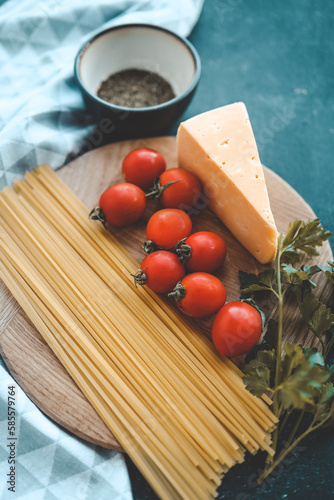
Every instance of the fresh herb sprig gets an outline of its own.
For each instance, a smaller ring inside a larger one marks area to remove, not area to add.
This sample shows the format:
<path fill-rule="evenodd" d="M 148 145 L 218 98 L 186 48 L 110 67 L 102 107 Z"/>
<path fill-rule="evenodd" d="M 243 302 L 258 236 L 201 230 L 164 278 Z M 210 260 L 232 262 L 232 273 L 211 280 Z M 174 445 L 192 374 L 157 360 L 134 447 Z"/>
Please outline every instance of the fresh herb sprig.
<path fill-rule="evenodd" d="M 297 445 L 309 434 L 319 428 L 334 424 L 334 366 L 327 365 L 325 361 L 334 343 L 334 311 L 315 296 L 316 283 L 312 279 L 315 274 L 323 272 L 329 281 L 334 284 L 334 261 L 325 266 L 307 266 L 295 267 L 303 253 L 310 257 L 318 256 L 318 249 L 332 234 L 322 227 L 318 218 L 305 222 L 297 220 L 289 225 L 286 235 L 279 235 L 276 266 L 257 275 L 240 272 L 241 299 L 255 301 L 264 294 L 270 294 L 278 301 L 278 318 L 269 320 L 263 342 L 252 350 L 246 358 L 244 381 L 247 389 L 253 394 L 260 397 L 266 392 L 270 392 L 273 399 L 273 411 L 280 421 L 273 434 L 274 457 L 268 454 L 265 467 L 258 480 L 261 483 Z M 282 348 L 284 328 L 284 301 L 287 291 L 293 295 L 302 317 L 315 336 L 320 340 L 321 352 L 316 349 L 305 349 L 301 346 L 288 343 Z M 278 451 L 279 439 L 288 420 L 292 415 L 298 413 L 298 417 L 288 439 L 282 449 Z M 309 414 L 313 415 L 307 429 L 301 432 L 300 428 L 304 429 L 305 425 L 301 425 Z"/>

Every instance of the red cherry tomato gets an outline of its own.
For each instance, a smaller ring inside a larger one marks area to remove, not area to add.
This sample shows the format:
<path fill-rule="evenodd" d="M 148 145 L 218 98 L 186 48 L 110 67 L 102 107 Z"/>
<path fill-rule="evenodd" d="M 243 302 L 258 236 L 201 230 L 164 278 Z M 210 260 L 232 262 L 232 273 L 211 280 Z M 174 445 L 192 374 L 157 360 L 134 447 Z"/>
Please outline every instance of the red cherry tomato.
<path fill-rule="evenodd" d="M 104 215 L 106 222 L 111 225 L 118 227 L 126 227 L 138 221 L 145 211 L 146 205 L 146 200 L 145 193 L 138 187 L 133 184 L 127 183 L 121 183 L 109 187 L 101 196 L 99 202 L 99 206 Z"/>
<path fill-rule="evenodd" d="M 166 162 L 163 156 L 155 150 L 147 148 L 141 148 L 131 151 L 124 159 L 122 165 L 122 171 L 125 181 L 136 185 L 145 191 L 153 186 L 155 179 L 161 175 L 166 170 Z"/>
<path fill-rule="evenodd" d="M 192 228 L 192 223 L 190 218 L 184 211 L 177 209 L 162 209 L 153 214 L 149 220 L 146 229 L 147 239 L 153 242 L 159 247 L 167 249 L 174 247 L 178 241 L 190 235 Z"/>
<path fill-rule="evenodd" d="M 148 255 L 143 260 L 140 268 L 134 276 L 136 284 L 146 285 L 155 292 L 160 293 L 167 293 L 171 292 L 178 282 L 182 279 L 185 274 L 185 268 L 180 262 L 176 255 L 170 252 L 162 250 L 159 250 Z"/>
<path fill-rule="evenodd" d="M 210 274 L 201 272 L 197 272 L 185 276 L 170 295 L 170 296 L 174 296 L 180 309 L 188 315 L 194 318 L 202 318 L 207 317 L 217 312 L 224 304 L 226 300 L 226 289 L 220 280 L 216 277 Z"/>
<path fill-rule="evenodd" d="M 160 176 L 160 186 L 162 187 L 170 182 L 177 181 L 165 188 L 162 192 L 160 199 L 161 204 L 166 208 L 178 208 L 186 211 L 192 208 L 197 202 L 201 194 L 202 187 L 198 179 L 191 173 L 181 168 L 173 168 L 167 170 L 162 174 Z"/>
<path fill-rule="evenodd" d="M 226 245 L 223 239 L 216 234 L 208 231 L 201 231 L 191 235 L 177 247 L 177 252 L 182 262 L 184 262 L 187 269 L 192 272 L 202 271 L 200 272 L 214 273 L 222 265 L 226 257 Z"/>
<path fill-rule="evenodd" d="M 262 321 L 260 313 L 252 306 L 246 302 L 235 301 L 223 306 L 217 314 L 214 320 L 212 328 L 212 339 L 215 346 L 222 355 L 231 356 L 235 356 L 243 354 L 249 351 L 258 341 L 261 335 L 262 329 Z"/>

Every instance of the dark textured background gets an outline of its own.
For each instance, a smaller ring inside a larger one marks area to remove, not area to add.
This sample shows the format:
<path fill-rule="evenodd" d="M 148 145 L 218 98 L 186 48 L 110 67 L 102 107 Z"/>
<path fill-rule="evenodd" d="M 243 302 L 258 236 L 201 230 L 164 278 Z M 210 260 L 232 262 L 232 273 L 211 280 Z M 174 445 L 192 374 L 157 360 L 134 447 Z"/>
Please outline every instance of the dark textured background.
<path fill-rule="evenodd" d="M 277 173 L 294 187 L 312 207 L 324 226 L 334 232 L 334 208 L 333 204 L 334 174 L 334 0 L 206 0 L 200 20 L 189 38 L 198 51 L 202 62 L 202 76 L 197 92 L 183 119 L 216 107 L 238 101 L 246 103 L 258 145 L 262 162 Z M 328 429 L 305 440 L 292 463 L 283 467 L 277 476 L 258 489 L 255 484 L 255 476 L 263 456 L 248 457 L 245 463 L 232 469 L 225 478 L 219 492 L 219 499 L 238 500 L 285 499 L 334 499 L 334 432 Z M 152 500 L 156 497 L 138 471 L 128 460 L 135 500 Z"/>

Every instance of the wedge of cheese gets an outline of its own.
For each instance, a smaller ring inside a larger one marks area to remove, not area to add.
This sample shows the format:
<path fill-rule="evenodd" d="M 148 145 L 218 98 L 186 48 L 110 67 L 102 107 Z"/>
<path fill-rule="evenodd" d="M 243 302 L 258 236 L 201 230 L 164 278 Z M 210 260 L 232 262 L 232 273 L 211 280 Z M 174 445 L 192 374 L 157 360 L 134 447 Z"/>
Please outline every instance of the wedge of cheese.
<path fill-rule="evenodd" d="M 204 194 L 208 199 L 210 207 L 234 235 L 258 261 L 264 264 L 274 260 L 276 255 L 278 234 L 271 209 L 264 174 L 246 107 L 243 103 L 239 102 L 212 110 L 196 116 L 182 123 L 178 129 L 177 138 L 179 167 L 189 170 L 201 180 L 204 188 Z"/>

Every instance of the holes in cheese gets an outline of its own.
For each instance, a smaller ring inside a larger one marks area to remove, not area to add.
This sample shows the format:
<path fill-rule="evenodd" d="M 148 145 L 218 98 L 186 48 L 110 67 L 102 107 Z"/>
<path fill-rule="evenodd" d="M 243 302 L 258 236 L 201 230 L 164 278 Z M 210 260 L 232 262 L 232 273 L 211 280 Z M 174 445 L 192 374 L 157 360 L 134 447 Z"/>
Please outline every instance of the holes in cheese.
<path fill-rule="evenodd" d="M 212 110 L 196 116 L 182 123 L 179 128 L 177 136 L 178 150 L 178 166 L 188 170 L 200 179 L 204 187 L 204 192 L 208 195 L 210 207 L 240 242 L 263 264 L 273 261 L 276 255 L 278 234 L 271 209 L 264 175 L 251 125 L 245 105 L 239 102 Z"/>

